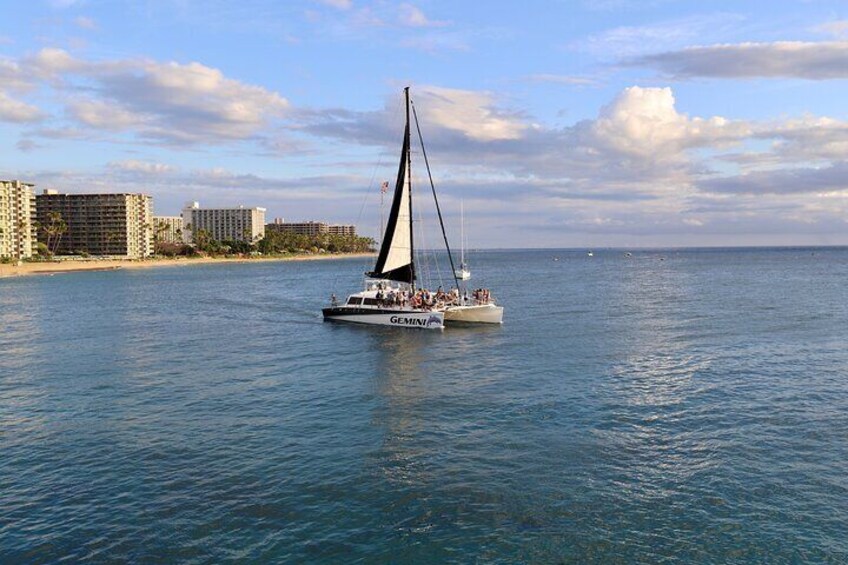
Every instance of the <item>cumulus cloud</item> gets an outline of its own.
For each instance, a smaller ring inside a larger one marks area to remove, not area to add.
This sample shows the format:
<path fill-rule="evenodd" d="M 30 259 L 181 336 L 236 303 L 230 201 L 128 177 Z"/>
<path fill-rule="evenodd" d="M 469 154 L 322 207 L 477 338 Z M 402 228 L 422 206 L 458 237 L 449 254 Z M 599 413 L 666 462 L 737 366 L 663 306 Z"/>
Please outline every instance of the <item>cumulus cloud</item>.
<path fill-rule="evenodd" d="M 535 123 L 528 116 L 501 108 L 489 93 L 421 86 L 413 91 L 429 152 L 434 159 L 449 163 L 458 175 L 474 178 L 481 186 L 492 187 L 492 181 L 510 176 L 521 178 L 525 189 L 565 195 L 591 195 L 595 198 L 607 198 L 612 193 L 628 199 L 634 194 L 644 195 L 678 190 L 689 185 L 688 177 L 698 165 L 691 160 L 691 150 L 703 147 L 730 146 L 751 133 L 747 124 L 718 117 L 690 117 L 677 111 L 671 89 L 632 87 L 624 90 L 594 118 L 564 128 L 552 129 Z M 397 143 L 399 128 L 390 118 L 397 115 L 397 101 L 376 112 L 355 112 L 343 111 L 319 112 L 305 117 L 304 130 L 316 135 L 335 137 L 351 142 L 392 146 Z"/>
<path fill-rule="evenodd" d="M 655 68 L 675 78 L 692 78 L 697 77 L 720 78 L 799 78 L 813 80 L 822 80 L 848 78 L 848 40 L 827 42 L 786 42 L 729 44 L 695 47 L 642 56 L 625 61 L 625 65 Z"/>
<path fill-rule="evenodd" d="M 55 85 L 66 93 L 67 100 L 66 115 L 87 127 L 109 131 L 129 131 L 142 138 L 173 143 L 202 143 L 207 144 L 251 138 L 273 119 L 282 116 L 289 108 L 289 102 L 277 93 L 227 77 L 219 70 L 197 63 L 158 62 L 146 59 L 130 60 L 88 61 L 74 57 L 64 50 L 48 47 L 23 60 L 18 71 Z"/>
<path fill-rule="evenodd" d="M 18 62 L 6 58 L 0 57 L 0 88 L 10 91 L 17 91 L 21 92 L 31 90 L 33 86 L 33 79 L 25 73 Z"/>
<path fill-rule="evenodd" d="M 494 108 L 492 95 L 462 90 L 436 87 L 426 87 L 417 96 L 427 109 L 426 114 L 433 124 L 451 131 L 457 132 L 471 139 L 482 141 L 510 140 L 520 138 L 527 125 L 515 116 L 511 116 Z"/>
<path fill-rule="evenodd" d="M 145 117 L 128 110 L 121 104 L 108 101 L 88 99 L 80 99 L 69 103 L 67 109 L 69 115 L 82 124 L 98 129 L 113 131 L 123 131 L 133 126 L 142 125 L 145 121 Z"/>
<path fill-rule="evenodd" d="M 733 123 L 723 117 L 702 118 L 698 117 L 692 118 L 678 112 L 675 106 L 675 98 L 670 88 L 643 88 L 635 86 L 626 89 L 610 104 L 602 108 L 598 119 L 593 122 L 589 130 L 597 141 L 597 145 L 604 146 L 615 152 L 653 159 L 677 158 L 684 149 L 701 146 L 717 146 L 723 143 L 735 141 L 749 133 L 745 124 Z"/>
<path fill-rule="evenodd" d="M 524 242 L 531 236 L 520 222 L 511 223 L 515 215 L 534 214 L 534 231 L 551 233 L 592 234 L 620 243 L 615 237 L 639 237 L 648 244 L 670 234 L 689 235 L 709 244 L 731 244 L 730 234 L 779 229 L 791 233 L 816 231 L 829 238 L 848 204 L 843 178 L 848 179 L 848 171 L 839 162 L 848 142 L 848 123 L 830 118 L 813 116 L 770 122 L 740 121 L 718 116 L 691 116 L 679 109 L 671 88 L 630 87 L 622 91 L 594 117 L 557 129 L 535 124 L 529 116 L 500 107 L 497 100 L 479 92 L 434 89 L 420 86 L 413 89 L 430 158 L 446 208 L 457 207 L 459 195 L 492 221 L 497 221 L 504 233 L 521 233 Z M 317 112 L 305 118 L 307 132 L 365 144 L 383 144 L 395 150 L 400 141 L 398 125 L 390 123 L 398 105 L 390 103 L 377 112 Z M 491 116 L 507 120 L 508 128 L 493 127 L 494 135 L 471 135 Z M 447 100 L 463 109 L 458 112 L 440 113 Z M 839 206 L 833 195 L 841 195 L 846 204 Z"/>
<path fill-rule="evenodd" d="M 40 121 L 44 117 L 41 111 L 36 107 L 12 98 L 0 90 L 0 121 L 19 123 L 28 123 Z"/>
<path fill-rule="evenodd" d="M 520 117 L 497 109 L 490 93 L 432 86 L 419 86 L 414 89 L 413 100 L 420 103 L 419 118 L 424 121 L 429 132 L 428 138 L 438 142 L 439 138 L 460 138 L 481 142 L 519 139 L 528 126 Z M 371 112 L 353 112 L 337 109 L 304 114 L 306 131 L 316 134 L 355 140 L 361 143 L 382 145 L 393 142 L 398 136 L 391 118 L 397 114 L 398 97 L 388 101 L 383 111 Z"/>

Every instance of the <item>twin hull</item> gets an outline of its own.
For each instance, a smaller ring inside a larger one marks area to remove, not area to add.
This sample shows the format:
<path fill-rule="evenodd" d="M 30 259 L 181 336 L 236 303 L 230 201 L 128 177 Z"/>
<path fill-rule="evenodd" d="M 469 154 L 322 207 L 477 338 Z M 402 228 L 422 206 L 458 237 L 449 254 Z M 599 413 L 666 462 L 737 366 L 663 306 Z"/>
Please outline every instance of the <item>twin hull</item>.
<path fill-rule="evenodd" d="M 486 304 L 482 305 L 458 306 L 448 307 L 445 311 L 445 321 L 450 322 L 473 323 L 481 323 L 498 324 L 502 323 L 503 313 L 503 307 L 492 305 L 494 304 Z"/>
<path fill-rule="evenodd" d="M 399 327 L 429 329 L 443 329 L 445 316 L 443 312 L 425 311 L 382 310 L 363 308 L 353 308 L 342 306 L 329 308 L 323 309 L 323 315 L 325 320 L 343 321 L 353 323 Z"/>

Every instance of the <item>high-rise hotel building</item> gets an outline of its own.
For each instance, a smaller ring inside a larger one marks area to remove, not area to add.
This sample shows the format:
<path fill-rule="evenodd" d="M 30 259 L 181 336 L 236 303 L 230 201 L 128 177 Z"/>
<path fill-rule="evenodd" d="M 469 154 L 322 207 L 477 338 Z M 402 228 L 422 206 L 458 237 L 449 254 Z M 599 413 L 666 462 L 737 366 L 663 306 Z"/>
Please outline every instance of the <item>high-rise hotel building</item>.
<path fill-rule="evenodd" d="M 37 194 L 37 215 L 40 225 L 47 226 L 58 217 L 67 224 L 67 229 L 59 238 L 55 253 L 61 255 L 86 253 L 99 256 L 119 256 L 129 258 L 144 258 L 153 254 L 153 236 L 152 197 L 142 194 L 125 193 L 109 194 L 62 194 L 52 190 L 45 190 L 43 194 Z"/>
<path fill-rule="evenodd" d="M 36 201 L 34 191 L 34 185 L 16 180 L 0 180 L 0 258 L 24 259 L 32 257 L 37 251 L 36 212 Z"/>
<path fill-rule="evenodd" d="M 184 240 L 188 243 L 192 242 L 195 234 L 200 230 L 204 231 L 211 240 L 220 241 L 240 241 L 253 244 L 265 237 L 265 215 L 266 209 L 257 207 L 249 208 L 242 206 L 235 208 L 200 208 L 199 202 L 191 202 L 182 210 L 183 230 Z"/>

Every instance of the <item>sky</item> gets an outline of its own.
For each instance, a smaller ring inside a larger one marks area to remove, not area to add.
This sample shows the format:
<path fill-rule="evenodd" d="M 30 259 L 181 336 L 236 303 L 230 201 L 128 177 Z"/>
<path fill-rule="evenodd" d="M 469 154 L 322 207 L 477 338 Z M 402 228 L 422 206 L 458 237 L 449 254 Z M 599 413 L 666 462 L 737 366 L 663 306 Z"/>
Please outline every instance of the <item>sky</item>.
<path fill-rule="evenodd" d="M 271 218 L 354 223 L 365 236 L 379 232 L 380 183 L 394 177 L 403 129 L 402 88 L 410 86 L 450 238 L 458 242 L 460 202 L 464 206 L 466 236 L 472 248 L 788 245 L 847 245 L 848 229 L 848 2 L 820 0 L 717 1 L 631 0 L 509 1 L 385 0 L 132 0 L 0 0 L 0 179 L 18 179 L 63 192 L 142 192 L 153 196 L 156 215 L 176 215 L 186 201 L 199 201 L 202 206 L 263 206 Z M 419 149 L 413 157 L 417 195 L 429 189 Z"/>

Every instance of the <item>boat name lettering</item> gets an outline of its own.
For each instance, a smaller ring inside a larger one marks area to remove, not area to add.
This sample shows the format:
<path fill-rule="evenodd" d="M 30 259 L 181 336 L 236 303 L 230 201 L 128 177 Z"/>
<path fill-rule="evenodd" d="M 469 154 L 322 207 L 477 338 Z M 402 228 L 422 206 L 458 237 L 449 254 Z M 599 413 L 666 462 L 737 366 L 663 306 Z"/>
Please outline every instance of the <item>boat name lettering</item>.
<path fill-rule="evenodd" d="M 428 325 L 426 320 L 418 318 L 405 317 L 397 316 L 391 316 L 390 321 L 393 324 L 412 325 L 423 326 Z"/>

